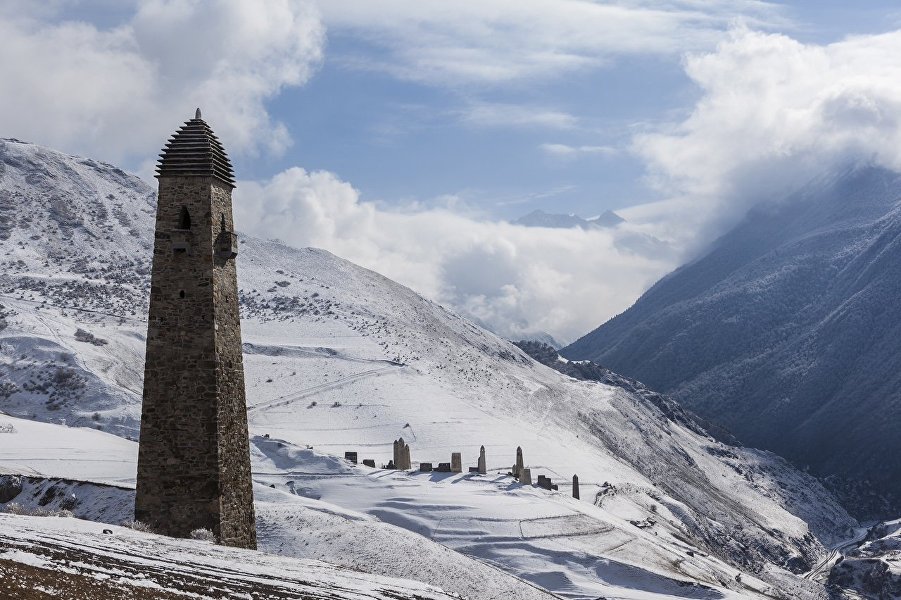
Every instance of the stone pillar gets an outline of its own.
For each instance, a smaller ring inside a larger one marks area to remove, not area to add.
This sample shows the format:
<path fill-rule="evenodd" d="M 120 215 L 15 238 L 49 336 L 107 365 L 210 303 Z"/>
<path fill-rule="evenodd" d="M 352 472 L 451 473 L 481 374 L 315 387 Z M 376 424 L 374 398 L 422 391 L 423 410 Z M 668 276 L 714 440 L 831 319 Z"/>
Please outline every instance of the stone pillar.
<path fill-rule="evenodd" d="M 516 460 L 513 471 L 514 477 L 519 478 L 521 472 L 524 467 L 523 452 L 521 447 L 517 447 L 516 454 Z"/>
<path fill-rule="evenodd" d="M 460 452 L 453 452 L 451 456 L 451 468 L 452 472 L 457 473 L 462 473 L 462 456 Z"/>
<path fill-rule="evenodd" d="M 395 442 L 394 453 L 394 462 L 396 470 L 408 470 L 411 468 L 410 457 L 410 451 L 409 447 L 405 442 L 402 437 Z"/>
<path fill-rule="evenodd" d="M 480 455 L 478 461 L 478 473 L 483 474 L 487 474 L 486 458 L 486 454 L 485 447 L 481 445 L 480 451 Z"/>
<path fill-rule="evenodd" d="M 523 485 L 532 485 L 531 473 L 530 468 L 521 468 L 520 473 L 519 482 Z"/>
<path fill-rule="evenodd" d="M 580 489 L 578 475 L 574 474 L 573 476 L 572 491 L 573 497 L 576 499 L 580 499 Z"/>

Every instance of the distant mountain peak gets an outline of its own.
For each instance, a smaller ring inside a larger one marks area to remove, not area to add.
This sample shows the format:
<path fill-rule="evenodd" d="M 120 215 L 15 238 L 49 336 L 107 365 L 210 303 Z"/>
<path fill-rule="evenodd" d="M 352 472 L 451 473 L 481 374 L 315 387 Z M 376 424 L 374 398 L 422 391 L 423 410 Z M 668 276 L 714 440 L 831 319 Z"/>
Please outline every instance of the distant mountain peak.
<path fill-rule="evenodd" d="M 536 209 L 530 213 L 512 222 L 514 224 L 532 227 L 569 228 L 596 229 L 614 227 L 625 220 L 613 211 L 608 210 L 599 215 L 587 218 L 583 218 L 573 213 L 566 214 L 548 213 L 540 209 Z"/>

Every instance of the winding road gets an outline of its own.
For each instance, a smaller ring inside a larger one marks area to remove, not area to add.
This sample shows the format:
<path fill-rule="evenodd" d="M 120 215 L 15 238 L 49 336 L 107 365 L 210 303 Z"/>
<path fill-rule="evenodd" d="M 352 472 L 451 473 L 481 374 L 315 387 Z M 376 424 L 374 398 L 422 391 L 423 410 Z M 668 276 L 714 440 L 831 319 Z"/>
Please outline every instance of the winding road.
<path fill-rule="evenodd" d="M 814 568 L 801 576 L 805 579 L 812 580 L 818 580 L 826 577 L 832 568 L 847 551 L 858 546 L 868 533 L 868 528 L 864 527 L 859 527 L 854 530 L 854 535 L 850 538 L 844 540 L 833 546 L 829 554 L 813 567 Z"/>

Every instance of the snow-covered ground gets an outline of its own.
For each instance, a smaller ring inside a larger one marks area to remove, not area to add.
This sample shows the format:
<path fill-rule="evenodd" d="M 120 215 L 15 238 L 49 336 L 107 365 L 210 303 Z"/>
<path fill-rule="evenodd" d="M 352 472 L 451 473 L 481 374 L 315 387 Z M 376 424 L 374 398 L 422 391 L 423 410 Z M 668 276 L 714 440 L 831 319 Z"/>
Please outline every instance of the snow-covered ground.
<path fill-rule="evenodd" d="M 769 585 L 748 576 L 678 539 L 679 532 L 662 526 L 643 529 L 607 509 L 571 498 L 567 493 L 547 491 L 533 486 L 522 486 L 510 476 L 390 471 L 350 465 L 344 461 L 292 446 L 278 440 L 254 438 L 254 446 L 267 457 L 257 463 L 256 479 L 297 497 L 335 504 L 411 531 L 535 583 L 565 598 L 670 598 L 755 597 L 771 589 Z M 290 528 L 289 542 L 301 543 L 308 535 Z"/>
<path fill-rule="evenodd" d="M 241 237 L 238 266 L 251 433 L 271 440 L 254 444 L 254 476 L 276 486 L 273 492 L 287 506 L 318 497 L 336 512 L 349 511 L 396 525 L 477 558 L 570 597 L 654 594 L 751 594 L 773 585 L 789 597 L 807 597 L 817 590 L 789 573 L 809 570 L 856 524 L 820 484 L 771 454 L 719 444 L 689 419 L 671 413 L 651 397 L 617 385 L 575 381 L 532 360 L 513 345 L 387 279 L 318 249 L 292 249 L 279 243 Z M 0 149 L 6 170 L 0 174 L 0 202 L 13 202 L 19 210 L 0 232 L 0 410 L 15 416 L 135 437 L 138 427 L 152 216 L 152 189 L 110 166 L 20 143 L 5 142 Z M 410 444 L 414 461 L 449 462 L 451 452 L 463 452 L 464 466 L 475 465 L 479 447 L 486 446 L 490 477 L 415 475 L 351 468 L 332 458 L 350 450 L 381 465 L 390 458 L 392 441 L 400 436 Z M 545 474 L 561 486 L 559 494 L 521 488 L 505 477 L 520 445 L 534 477 Z M 13 451 L 3 459 L 20 473 L 30 468 L 49 476 L 55 474 L 46 455 L 40 465 Z M 572 475 L 580 475 L 582 502 L 567 498 Z M 114 468 L 90 476 L 97 481 L 123 481 Z M 284 457 L 270 447 L 278 439 L 294 453 Z M 671 587 L 676 580 L 712 586 L 716 593 L 693 585 Z M 304 476 L 310 465 L 322 463 L 326 471 Z M 73 452 L 87 442 L 74 440 Z"/>
<path fill-rule="evenodd" d="M 541 592 L 507 575 L 514 575 L 568 598 L 627 598 L 631 599 L 759 597 L 773 593 L 773 587 L 703 552 L 666 523 L 653 526 L 617 514 L 646 514 L 623 496 L 601 507 L 571 498 L 567 492 L 552 492 L 520 484 L 505 474 L 448 474 L 392 471 L 372 469 L 271 438 L 254 437 L 252 450 L 260 549 L 269 553 L 321 561 L 376 574 L 419 580 L 468 597 L 544 598 Z M 27 509 L 69 510 L 77 516 L 114 524 L 131 520 L 136 444 L 130 441 L 130 478 L 122 478 L 123 465 L 116 463 L 95 464 L 78 449 L 111 450 L 110 435 L 88 429 L 71 436 L 72 428 L 0 416 L 0 428 L 16 431 L 0 439 L 0 452 L 13 460 L 0 463 L 0 472 L 12 471 L 29 457 L 30 436 L 60 439 L 60 446 L 43 452 L 45 478 L 117 480 L 126 487 L 91 486 L 64 480 L 25 479 L 13 502 Z M 811 591 L 800 583 L 801 592 Z"/>
<path fill-rule="evenodd" d="M 377 518 L 330 503 L 302 497 L 258 483 L 255 488 L 259 544 L 261 551 L 297 558 L 314 559 L 363 572 L 422 581 L 471 598 L 494 597 L 515 600 L 543 600 L 550 597 L 547 593 L 497 568 L 466 557 L 419 534 L 381 521 Z M 113 524 L 120 524 L 132 521 L 137 443 L 122 440 L 117 444 L 109 444 L 117 437 L 92 430 L 83 430 L 72 436 L 73 429 L 58 425 L 38 423 L 0 415 L 0 428 L 12 432 L 0 441 L 0 452 L 6 459 L 0 461 L 0 473 L 20 472 L 21 476 L 0 476 L 0 510 L 57 513 L 68 510 L 76 517 Z M 43 449 L 39 456 L 44 468 L 40 475 L 17 466 L 28 462 L 34 440 L 59 439 L 57 447 Z M 127 459 L 116 463 L 92 463 L 92 456 L 118 451 Z M 319 455 L 308 463 L 334 464 L 341 461 Z M 81 483 L 89 479 L 101 482 L 116 481 L 117 486 Z"/>
<path fill-rule="evenodd" d="M 23 419 L 8 418 L 0 414 L 0 472 L 26 475 L 39 478 L 76 478 L 83 481 L 111 484 L 134 485 L 137 456 L 137 445 L 133 442 L 114 435 L 87 428 L 67 427 Z"/>
<path fill-rule="evenodd" d="M 92 600 L 98 598 L 249 598 L 272 599 L 303 598 L 329 600 L 435 600 L 455 597 L 422 583 L 367 574 L 317 561 L 286 558 L 263 553 L 219 546 L 203 541 L 179 540 L 114 526 L 101 526 L 96 523 L 71 518 L 19 516 L 0 514 L 0 593 L 3 597 L 56 598 Z"/>

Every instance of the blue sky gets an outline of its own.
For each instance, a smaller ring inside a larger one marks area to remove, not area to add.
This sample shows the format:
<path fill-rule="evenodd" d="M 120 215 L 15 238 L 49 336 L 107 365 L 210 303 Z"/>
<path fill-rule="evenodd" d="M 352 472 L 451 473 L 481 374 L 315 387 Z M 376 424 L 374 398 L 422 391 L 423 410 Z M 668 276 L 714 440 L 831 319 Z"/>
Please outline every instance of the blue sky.
<path fill-rule="evenodd" d="M 490 217 L 511 220 L 534 209 L 590 215 L 661 198 L 661 192 L 646 184 L 644 161 L 630 152 L 631 135 L 637 130 L 680 119 L 691 112 L 700 92 L 682 69 L 683 52 L 610 54 L 600 65 L 515 81 L 419 81 L 401 78 L 383 69 L 366 68 L 358 59 L 365 56 L 369 63 L 390 62 L 393 58 L 378 34 L 360 35 L 360 28 L 325 20 L 327 40 L 324 55 L 313 74 L 302 86 L 287 86 L 265 100 L 269 114 L 286 125 L 294 143 L 281 154 L 231 153 L 243 178 L 263 179 L 291 166 L 327 170 L 354 184 L 366 200 L 387 204 L 430 203 L 452 196 Z M 799 41 L 824 44 L 852 35 L 885 32 L 897 27 L 901 14 L 897 3 L 885 1 L 854 2 L 822 0 L 766 3 L 728 2 L 714 12 L 724 20 L 713 28 L 725 29 L 751 14 L 770 19 L 761 29 L 785 32 Z M 131 20 L 137 3 L 100 0 L 58 2 L 58 10 L 46 13 L 52 21 L 86 21 L 102 28 L 113 28 Z M 559 113 L 570 121 L 491 123 L 491 118 L 467 122 L 466 113 L 481 104 L 517 107 L 527 111 Z M 584 148 L 584 152 L 553 153 L 551 145 Z M 141 156 L 137 154 L 124 158 L 132 169 L 141 169 Z M 680 6 L 679 2 L 647 2 L 648 6 Z M 748 10 L 748 4 L 769 5 L 765 11 Z M 689 51 L 704 50 L 704 45 L 688 44 Z M 208 118 L 215 122 L 215 113 L 207 110 Z"/>
<path fill-rule="evenodd" d="M 585 216 L 661 198 L 660 192 L 646 185 L 644 161 L 630 153 L 631 134 L 637 129 L 679 119 L 691 111 L 700 93 L 682 69 L 682 54 L 619 56 L 600 66 L 512 84 L 461 83 L 446 85 L 403 80 L 381 71 L 361 68 L 352 59 L 362 55 L 391 60 L 379 42 L 368 42 L 341 28 L 329 31 L 324 61 L 314 77 L 303 87 L 286 89 L 270 103 L 271 112 L 285 121 L 295 140 L 291 150 L 274 162 L 270 157 L 247 161 L 241 165 L 252 177 L 263 177 L 294 164 L 331 171 L 356 185 L 365 199 L 387 203 L 426 202 L 451 194 L 493 217 L 511 220 L 536 208 L 551 212 L 573 212 Z M 826 1 L 781 3 L 777 11 L 784 21 L 766 29 L 786 32 L 798 40 L 822 44 L 850 35 L 888 31 L 898 24 L 898 5 L 891 2 L 854 2 Z M 467 123 L 462 115 L 474 103 L 520 106 L 537 111 L 553 111 L 572 117 L 572 123 L 514 124 Z M 579 147 L 604 147 L 610 150 L 558 156 L 543 148 L 551 144 Z"/>
<path fill-rule="evenodd" d="M 272 105 L 273 111 L 285 116 L 296 143 L 277 165 L 301 164 L 310 169 L 327 169 L 356 184 L 367 199 L 384 202 L 429 201 L 450 193 L 498 218 L 515 218 L 535 208 L 589 215 L 654 197 L 642 183 L 642 164 L 628 155 L 630 128 L 646 119 L 658 119 L 688 107 L 695 92 L 678 67 L 678 62 L 654 58 L 630 58 L 596 71 L 503 89 L 450 89 L 406 81 L 341 65 L 342 53 L 361 51 L 359 45 L 339 34 L 331 34 L 323 68 L 304 87 L 285 91 Z M 495 124 L 488 121 L 467 122 L 466 113 L 473 103 L 523 107 L 527 110 L 555 112 L 570 118 L 564 122 Z M 556 156 L 541 148 L 546 144 L 610 148 L 578 156 Z M 247 165 L 255 177 L 265 176 L 273 164 L 262 158 Z M 661 88 L 669 90 L 665 96 L 658 95 Z"/>
<path fill-rule="evenodd" d="M 236 220 L 242 232 L 299 246 L 317 246 L 382 273 L 510 338 L 546 333 L 569 342 L 624 309 L 661 276 L 695 256 L 755 204 L 780 198 L 807 180 L 848 161 L 866 160 L 901 172 L 901 10 L 892 2 L 763 2 L 759 0 L 163 0 L 0 0 L 0 82 L 0 137 L 13 137 L 115 163 L 152 182 L 154 158 L 166 139 L 199 105 L 232 157 L 240 183 L 235 193 Z M 614 229 L 594 231 L 525 228 L 508 222 L 535 209 L 591 216 L 613 208 L 627 219 Z"/>

